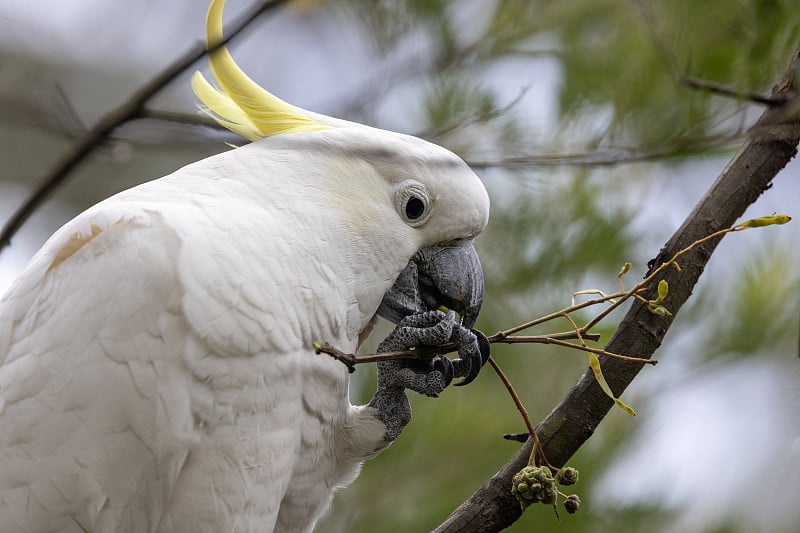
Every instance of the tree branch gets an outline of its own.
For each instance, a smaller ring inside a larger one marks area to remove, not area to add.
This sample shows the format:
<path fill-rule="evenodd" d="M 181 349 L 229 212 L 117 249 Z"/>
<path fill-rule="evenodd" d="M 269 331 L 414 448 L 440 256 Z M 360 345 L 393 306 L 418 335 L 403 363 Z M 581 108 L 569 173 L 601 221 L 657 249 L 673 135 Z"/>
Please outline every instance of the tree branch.
<path fill-rule="evenodd" d="M 626 164 L 663 160 L 672 157 L 706 153 L 710 150 L 727 149 L 743 139 L 744 135 L 733 134 L 681 140 L 668 145 L 656 147 L 606 148 L 586 152 L 558 153 L 512 156 L 495 159 L 470 159 L 465 162 L 473 169 L 501 168 L 510 169 L 564 167 L 611 167 Z"/>
<path fill-rule="evenodd" d="M 708 91 L 708 92 L 739 100 L 751 102 L 757 104 L 771 106 L 780 105 L 785 102 L 786 98 L 776 98 L 772 96 L 766 96 L 752 92 L 740 92 L 734 89 L 715 82 L 704 80 L 690 76 L 682 76 L 681 82 L 691 88 Z"/>
<path fill-rule="evenodd" d="M 787 104 L 770 107 L 762 116 L 740 149 L 684 222 L 649 265 L 651 270 L 671 258 L 675 253 L 698 239 L 732 225 L 771 183 L 776 174 L 795 156 L 800 138 L 800 120 L 795 112 L 797 96 L 794 82 L 800 71 L 800 47 L 794 53 L 790 69 L 771 94 L 776 100 L 783 99 Z M 605 395 L 588 369 L 567 395 L 537 427 L 537 434 L 548 460 L 556 466 L 562 466 L 591 435 L 613 405 L 613 401 Z M 512 475 L 527 465 L 533 443 L 529 440 L 509 462 L 459 507 L 436 529 L 437 533 L 450 533 L 468 531 L 499 531 L 509 526 L 521 516 L 521 507 L 510 491 Z M 660 345 L 674 317 L 658 317 L 649 312 L 645 303 L 635 300 L 605 349 L 610 352 L 650 357 Z M 674 316 L 687 300 L 721 239 L 713 239 L 686 254 L 681 262 L 681 271 L 666 269 L 663 277 L 669 284 L 668 304 Z M 643 365 L 603 357 L 602 364 L 603 372 L 615 395 L 619 396 L 638 374 Z"/>
<path fill-rule="evenodd" d="M 117 108 L 107 114 L 88 132 L 75 145 L 55 166 L 53 170 L 40 186 L 34 191 L 12 215 L 0 232 L 0 251 L 9 244 L 11 239 L 22 225 L 68 176 L 70 172 L 83 162 L 112 132 L 126 122 L 141 115 L 147 102 L 167 85 L 201 58 L 226 44 L 237 36 L 259 16 L 285 4 L 287 0 L 269 0 L 257 5 L 228 28 L 226 32 L 227 37 L 207 49 L 204 44 L 198 44 L 191 49 L 133 94 L 130 99 Z"/>

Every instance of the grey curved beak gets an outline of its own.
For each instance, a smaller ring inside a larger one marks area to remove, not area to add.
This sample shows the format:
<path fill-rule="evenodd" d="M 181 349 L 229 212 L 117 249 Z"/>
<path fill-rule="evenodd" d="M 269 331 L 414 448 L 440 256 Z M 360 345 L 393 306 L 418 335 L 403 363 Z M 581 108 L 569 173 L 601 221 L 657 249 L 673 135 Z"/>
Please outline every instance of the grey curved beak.
<path fill-rule="evenodd" d="M 462 326 L 471 330 L 477 320 L 483 300 L 484 288 L 484 275 L 476 250 L 471 242 L 461 242 L 447 245 L 438 245 L 422 249 L 414 256 L 398 277 L 391 289 L 386 293 L 378 310 L 380 316 L 395 323 L 409 315 L 437 309 L 444 306 L 460 314 Z"/>

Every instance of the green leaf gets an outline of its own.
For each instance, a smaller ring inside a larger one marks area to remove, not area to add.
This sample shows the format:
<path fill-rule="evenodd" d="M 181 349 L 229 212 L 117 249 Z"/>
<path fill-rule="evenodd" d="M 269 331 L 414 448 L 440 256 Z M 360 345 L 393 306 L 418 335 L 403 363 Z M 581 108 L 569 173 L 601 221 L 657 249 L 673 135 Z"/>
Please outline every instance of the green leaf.
<path fill-rule="evenodd" d="M 764 216 L 748 220 L 740 224 L 739 227 L 744 228 L 749 228 L 762 227 L 772 225 L 780 225 L 788 223 L 791 219 L 790 215 L 782 214 L 776 214 L 772 215 Z"/>
<path fill-rule="evenodd" d="M 669 286 L 667 280 L 661 280 L 658 285 L 658 298 L 655 302 L 659 303 L 665 299 L 668 293 Z"/>
<path fill-rule="evenodd" d="M 635 416 L 635 411 L 630 407 L 616 397 L 614 395 L 606 381 L 603 375 L 598 357 L 593 353 L 588 353 L 590 364 L 596 379 L 601 388 L 608 397 L 614 400 L 616 404 L 631 416 Z"/>

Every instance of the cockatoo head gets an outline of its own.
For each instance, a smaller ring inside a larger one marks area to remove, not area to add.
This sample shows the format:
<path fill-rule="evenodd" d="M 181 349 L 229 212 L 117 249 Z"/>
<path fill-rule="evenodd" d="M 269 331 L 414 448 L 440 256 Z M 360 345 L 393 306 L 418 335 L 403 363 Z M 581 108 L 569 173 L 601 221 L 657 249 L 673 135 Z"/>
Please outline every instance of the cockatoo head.
<path fill-rule="evenodd" d="M 415 137 L 378 129 L 306 111 L 282 101 L 253 82 L 236 64 L 225 47 L 218 47 L 209 56 L 210 67 L 219 88 L 213 87 L 198 71 L 192 79 L 193 90 L 205 105 L 204 111 L 225 127 L 249 140 L 269 143 L 273 149 L 303 149 L 315 166 L 331 166 L 319 188 L 331 191 L 326 207 L 337 211 L 340 217 L 347 220 L 350 237 L 389 249 L 386 261 L 396 265 L 386 270 L 385 289 L 375 303 L 379 315 L 396 323 L 406 316 L 443 307 L 459 312 L 463 326 L 470 329 L 477 319 L 483 297 L 483 272 L 471 240 L 484 229 L 488 219 L 489 201 L 483 185 L 462 159 L 446 149 Z M 222 40 L 222 12 L 225 0 L 213 0 L 208 12 L 207 37 L 209 48 Z"/>

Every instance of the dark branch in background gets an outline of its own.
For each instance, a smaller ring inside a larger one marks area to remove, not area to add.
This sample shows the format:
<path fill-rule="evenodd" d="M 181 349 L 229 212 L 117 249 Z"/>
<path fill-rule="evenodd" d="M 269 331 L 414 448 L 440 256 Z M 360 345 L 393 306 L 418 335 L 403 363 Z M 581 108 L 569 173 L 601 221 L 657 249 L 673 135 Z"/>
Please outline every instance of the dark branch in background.
<path fill-rule="evenodd" d="M 716 94 L 744 101 L 747 101 L 763 105 L 772 106 L 780 105 L 786 101 L 786 97 L 777 98 L 773 96 L 765 96 L 757 93 L 747 92 L 740 92 L 727 86 L 713 82 L 689 76 L 685 76 L 681 78 L 682 83 L 692 88 L 704 90 Z"/>
<path fill-rule="evenodd" d="M 158 110 L 153 110 L 144 108 L 133 118 L 140 119 L 148 119 L 179 124 L 194 126 L 199 126 L 224 132 L 229 132 L 229 130 L 207 115 L 195 114 Z M 250 142 L 236 136 L 243 144 Z"/>
<path fill-rule="evenodd" d="M 800 114 L 796 112 L 798 99 L 794 82 L 800 70 L 800 47 L 794 53 L 789 71 L 773 90 L 772 97 L 785 103 L 767 109 L 751 131 L 741 148 L 684 222 L 649 265 L 651 271 L 687 245 L 714 232 L 731 226 L 762 193 L 771 186 L 772 179 L 795 156 L 800 138 Z M 535 429 L 549 463 L 561 467 L 593 433 L 613 404 L 598 385 L 592 372 L 588 370 L 560 403 Z M 487 481 L 440 526 L 436 529 L 437 533 L 448 533 L 472 531 L 493 532 L 506 528 L 521 516 L 520 503 L 511 495 L 511 476 L 527 465 L 533 447 L 530 439 L 497 474 Z M 657 317 L 649 312 L 646 305 L 637 300 L 632 305 L 605 349 L 610 352 L 650 357 L 660 345 L 672 322 L 672 317 Z M 687 300 L 720 240 L 716 239 L 698 247 L 681 260 L 681 272 L 667 269 L 663 278 L 669 282 L 669 296 L 665 302 L 675 316 Z M 616 359 L 602 358 L 602 370 L 615 395 L 619 396 L 643 367 Z M 775 116 L 784 119 L 777 123 Z"/>
<path fill-rule="evenodd" d="M 10 240 L 22 225 L 68 176 L 90 154 L 116 129 L 126 122 L 138 117 L 142 114 L 145 104 L 157 93 L 196 62 L 211 52 L 231 41 L 256 19 L 260 16 L 286 3 L 288 0 L 268 0 L 253 8 L 234 23 L 226 31 L 227 37 L 207 50 L 205 45 L 198 44 L 187 52 L 132 95 L 130 99 L 119 107 L 107 114 L 61 159 L 47 178 L 23 203 L 13 214 L 0 231 L 0 250 L 10 244 Z"/>
<path fill-rule="evenodd" d="M 661 160 L 672 157 L 685 156 L 701 153 L 706 153 L 710 150 L 721 150 L 731 148 L 735 142 L 741 142 L 743 135 L 735 134 L 710 137 L 703 139 L 689 139 L 660 147 L 646 148 L 637 147 L 631 148 L 609 148 L 586 152 L 545 154 L 505 157 L 493 160 L 481 160 L 471 159 L 466 161 L 468 165 L 474 169 L 500 168 L 509 169 L 536 168 L 548 168 L 565 166 L 580 167 L 609 167 L 618 165 Z"/>

